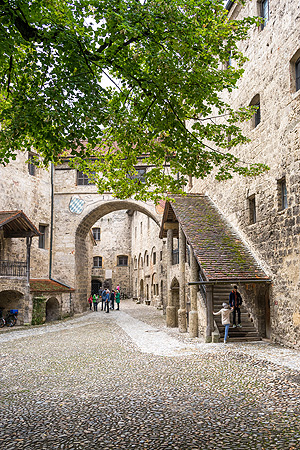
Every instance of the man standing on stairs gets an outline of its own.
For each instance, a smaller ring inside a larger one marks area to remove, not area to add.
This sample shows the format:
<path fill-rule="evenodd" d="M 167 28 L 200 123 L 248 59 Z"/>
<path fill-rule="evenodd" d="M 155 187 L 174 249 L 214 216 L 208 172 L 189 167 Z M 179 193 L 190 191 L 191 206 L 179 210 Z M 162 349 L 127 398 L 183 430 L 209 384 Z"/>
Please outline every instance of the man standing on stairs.
<path fill-rule="evenodd" d="M 234 308 L 233 311 L 233 328 L 237 327 L 235 326 L 242 327 L 241 322 L 241 314 L 240 307 L 242 304 L 242 299 L 241 295 L 238 291 L 237 289 L 238 289 L 236 285 L 235 285 L 230 293 L 229 298 L 229 305 Z M 236 326 L 236 312 L 238 315 L 238 323 Z"/>

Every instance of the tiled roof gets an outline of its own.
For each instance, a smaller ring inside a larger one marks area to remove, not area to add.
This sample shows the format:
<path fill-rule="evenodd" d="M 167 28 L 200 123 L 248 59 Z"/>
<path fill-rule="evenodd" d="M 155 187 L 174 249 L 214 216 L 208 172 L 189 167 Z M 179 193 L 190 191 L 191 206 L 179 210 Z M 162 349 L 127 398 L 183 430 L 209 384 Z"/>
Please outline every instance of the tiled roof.
<path fill-rule="evenodd" d="M 71 292 L 75 290 L 73 289 L 68 287 L 56 281 L 48 279 L 30 279 L 30 291 L 33 292 Z"/>
<path fill-rule="evenodd" d="M 247 247 L 215 206 L 207 195 L 192 194 L 184 196 L 175 197 L 174 202 L 169 203 L 169 208 L 173 211 L 185 234 L 188 242 L 192 247 L 204 274 L 208 281 L 216 280 L 237 279 L 269 279 Z M 170 216 L 170 212 L 165 216 Z"/>

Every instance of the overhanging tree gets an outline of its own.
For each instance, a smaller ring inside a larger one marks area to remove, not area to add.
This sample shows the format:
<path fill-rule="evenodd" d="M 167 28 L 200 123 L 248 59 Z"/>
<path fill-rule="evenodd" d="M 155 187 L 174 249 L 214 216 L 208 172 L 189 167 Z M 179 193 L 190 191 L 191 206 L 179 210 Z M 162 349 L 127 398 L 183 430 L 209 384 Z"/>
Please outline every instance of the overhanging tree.
<path fill-rule="evenodd" d="M 258 24 L 257 19 L 229 20 L 222 0 L 112 0 L 108 2 L 101 0 L 31 0 L 0 0 L 1 15 L 0 20 L 0 78 L 1 82 L 0 105 L 0 159 L 5 165 L 20 150 L 35 151 L 46 165 L 58 162 L 65 150 L 71 164 L 92 175 L 101 192 L 110 191 L 119 197 L 156 198 L 167 192 L 177 192 L 186 184 L 187 176 L 204 177 L 216 169 L 216 179 L 230 178 L 232 174 L 255 175 L 267 169 L 263 164 L 242 162 L 234 155 L 234 147 L 247 142 L 239 127 L 239 123 L 252 117 L 253 109 L 245 108 L 235 111 L 222 98 L 223 90 L 232 91 L 242 74 L 245 59 L 238 49 L 238 43 L 247 37 L 249 28 Z M 144 165 L 148 167 L 143 184 L 137 181 L 135 167 Z M 111 78 L 113 87 L 104 87 L 102 79 L 104 74 Z M 230 55 L 234 65 L 226 64 Z"/>

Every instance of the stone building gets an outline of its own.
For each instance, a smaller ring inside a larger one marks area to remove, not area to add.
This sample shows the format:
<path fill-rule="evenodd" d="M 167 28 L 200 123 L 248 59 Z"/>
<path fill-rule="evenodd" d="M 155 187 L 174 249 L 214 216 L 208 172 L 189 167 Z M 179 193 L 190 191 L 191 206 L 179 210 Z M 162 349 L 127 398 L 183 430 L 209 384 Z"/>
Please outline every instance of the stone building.
<path fill-rule="evenodd" d="M 241 51 L 248 57 L 243 78 L 239 82 L 238 89 L 231 93 L 228 100 L 235 107 L 253 104 L 257 105 L 258 109 L 252 120 L 242 125 L 245 135 L 251 139 L 250 143 L 233 151 L 244 161 L 266 163 L 270 167 L 269 171 L 256 178 L 244 178 L 236 176 L 231 180 L 224 182 L 216 182 L 211 176 L 202 181 L 194 179 L 190 192 L 195 193 L 200 192 L 209 195 L 217 207 L 228 221 L 239 233 L 245 241 L 272 281 L 269 294 L 270 322 L 270 337 L 275 341 L 298 347 L 300 346 L 300 305 L 299 294 L 300 282 L 299 233 L 300 216 L 299 212 L 300 184 L 299 122 L 300 114 L 300 28 L 299 3 L 292 0 L 251 0 L 243 6 L 229 1 L 227 5 L 231 17 L 239 18 L 251 15 L 259 15 L 264 17 L 264 25 L 252 29 L 248 40 L 240 44 Z"/>
<path fill-rule="evenodd" d="M 235 91 L 224 97 L 235 107 L 257 105 L 257 110 L 252 120 L 242 125 L 243 131 L 252 141 L 233 150 L 243 161 L 267 163 L 271 170 L 255 178 L 234 177 L 227 182 L 216 182 L 212 175 L 203 180 L 191 179 L 186 202 L 154 206 L 151 202 L 115 199 L 108 193 L 101 196 L 85 175 L 69 167 L 66 160 L 60 166 L 41 169 L 32 164 L 33 155 L 20 153 L 15 161 L 0 169 L 0 209 L 3 219 L 0 223 L 0 307 L 20 309 L 20 323 L 31 321 L 34 296 L 43 295 L 46 300 L 45 316 L 49 319 L 86 310 L 87 295 L 104 285 L 113 286 L 119 282 L 126 293 L 135 299 L 165 309 L 168 326 L 178 326 L 180 331 L 196 336 L 204 335 L 208 340 L 219 326 L 213 320 L 212 311 L 228 293 L 233 283 L 237 283 L 245 300 L 244 318 L 248 320 L 245 332 L 267 337 L 290 346 L 300 347 L 300 266 L 299 251 L 300 211 L 299 207 L 300 189 L 299 119 L 300 113 L 300 23 L 299 4 L 293 0 L 248 0 L 244 6 L 229 0 L 226 5 L 231 18 L 260 15 L 264 18 L 263 26 L 252 28 L 248 40 L 240 44 L 241 51 L 248 57 L 244 75 Z M 237 266 L 225 266 L 226 258 L 231 259 L 238 242 Z M 220 250 L 220 240 L 227 242 L 223 253 L 213 252 L 214 247 Z M 30 236 L 30 277 L 28 282 L 28 250 Z M 198 212 L 197 221 L 193 221 L 189 207 Z M 20 233 L 18 237 L 9 235 L 8 227 Z M 21 229 L 13 217 L 21 213 Z M 249 257 L 246 271 L 244 266 L 245 256 Z M 215 260 L 220 266 L 221 271 L 211 262 Z M 213 236 L 206 235 L 209 228 Z"/>

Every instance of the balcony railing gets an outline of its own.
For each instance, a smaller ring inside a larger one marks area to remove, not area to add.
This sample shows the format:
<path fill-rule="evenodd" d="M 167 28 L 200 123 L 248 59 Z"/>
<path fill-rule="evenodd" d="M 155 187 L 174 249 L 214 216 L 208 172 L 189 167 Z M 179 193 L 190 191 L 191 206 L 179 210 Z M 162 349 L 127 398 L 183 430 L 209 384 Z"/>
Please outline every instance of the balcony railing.
<path fill-rule="evenodd" d="M 26 262 L 18 262 L 14 261 L 0 260 L 0 276 L 9 276 L 22 277 L 26 277 L 26 269 L 27 267 Z"/>

